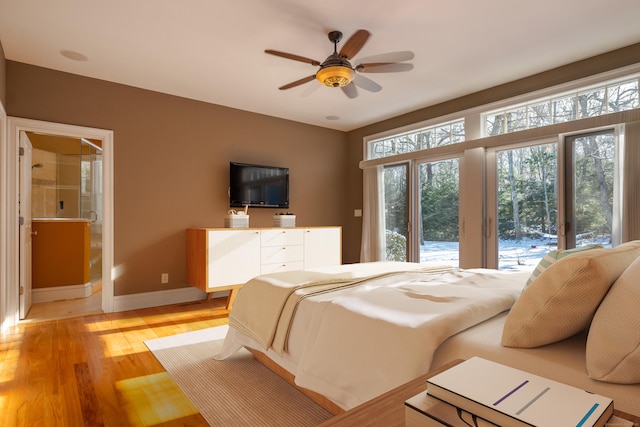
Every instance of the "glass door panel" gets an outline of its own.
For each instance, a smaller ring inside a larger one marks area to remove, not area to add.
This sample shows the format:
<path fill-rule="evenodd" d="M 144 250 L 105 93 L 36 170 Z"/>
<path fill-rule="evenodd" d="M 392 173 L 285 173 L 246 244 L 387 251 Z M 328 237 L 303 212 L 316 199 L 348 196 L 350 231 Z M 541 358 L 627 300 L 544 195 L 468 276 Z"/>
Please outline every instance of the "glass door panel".
<path fill-rule="evenodd" d="M 408 164 L 397 165 L 384 167 L 385 224 L 386 261 L 407 261 L 408 235 Z"/>
<path fill-rule="evenodd" d="M 83 138 L 81 140 L 81 168 L 80 191 L 81 197 L 80 204 L 82 217 L 91 221 L 90 232 L 90 263 L 91 281 L 94 283 L 100 281 L 102 274 L 102 151 L 100 147 Z"/>
<path fill-rule="evenodd" d="M 567 249 L 596 242 L 601 243 L 605 246 L 611 246 L 614 214 L 614 194 L 616 147 L 616 134 L 612 129 L 601 132 L 567 137 L 565 141 L 567 156 L 566 177 L 567 187 L 573 190 L 566 193 L 566 224 L 565 228 Z"/>
<path fill-rule="evenodd" d="M 498 268 L 505 269 L 533 268 L 550 248 L 555 248 L 558 242 L 557 229 L 557 151 L 556 144 L 545 144 L 496 152 L 496 163 L 498 262 Z"/>
<path fill-rule="evenodd" d="M 419 202 L 419 220 L 417 233 L 420 250 L 419 262 L 442 262 L 456 266 L 459 266 L 459 159 L 454 159 L 419 164 L 418 174 Z"/>

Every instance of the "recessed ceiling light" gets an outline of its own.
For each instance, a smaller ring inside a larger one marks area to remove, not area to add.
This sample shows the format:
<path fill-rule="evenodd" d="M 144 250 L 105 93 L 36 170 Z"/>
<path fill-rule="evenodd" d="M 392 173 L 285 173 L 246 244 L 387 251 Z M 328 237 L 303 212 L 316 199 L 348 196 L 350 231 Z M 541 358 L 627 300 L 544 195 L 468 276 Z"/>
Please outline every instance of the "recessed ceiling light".
<path fill-rule="evenodd" d="M 331 115 L 326 117 L 326 120 L 330 120 L 332 121 L 341 119 L 339 117 L 334 115 Z"/>
<path fill-rule="evenodd" d="M 70 50 L 61 50 L 60 53 L 63 56 L 69 59 L 76 61 L 87 61 L 88 57 L 78 52 Z"/>

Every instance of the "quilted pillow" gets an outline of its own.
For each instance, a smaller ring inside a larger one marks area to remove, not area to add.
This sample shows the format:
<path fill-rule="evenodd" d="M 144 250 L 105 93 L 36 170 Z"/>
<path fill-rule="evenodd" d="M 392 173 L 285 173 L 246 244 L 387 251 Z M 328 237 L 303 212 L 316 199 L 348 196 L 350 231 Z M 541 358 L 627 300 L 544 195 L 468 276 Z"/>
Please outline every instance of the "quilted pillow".
<path fill-rule="evenodd" d="M 633 241 L 611 248 L 594 249 L 573 254 L 560 259 L 542 272 L 530 286 L 525 288 L 507 316 L 502 335 L 502 345 L 508 347 L 532 348 L 552 343 L 567 338 L 584 329 L 589 325 L 597 308 L 609 289 L 622 273 L 640 254 L 640 241 Z"/>
<path fill-rule="evenodd" d="M 532 272 L 525 285 L 525 287 L 529 286 L 538 276 L 552 264 L 558 260 L 568 255 L 586 250 L 593 249 L 602 248 L 602 244 L 590 244 L 575 248 L 564 250 L 553 250 L 547 253 L 540 261 Z"/>
<path fill-rule="evenodd" d="M 588 335 L 586 350 L 586 363 L 589 376 L 593 379 L 622 384 L 640 383 L 640 317 L 638 313 L 640 306 L 640 258 L 637 258 L 622 274 L 611 288 L 595 313 Z"/>

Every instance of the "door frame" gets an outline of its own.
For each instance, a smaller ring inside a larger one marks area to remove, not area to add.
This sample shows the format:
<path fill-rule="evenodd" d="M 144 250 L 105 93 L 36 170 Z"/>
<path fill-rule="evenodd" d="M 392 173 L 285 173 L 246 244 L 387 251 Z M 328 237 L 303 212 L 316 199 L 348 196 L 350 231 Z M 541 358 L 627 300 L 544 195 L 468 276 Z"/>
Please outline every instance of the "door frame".
<path fill-rule="evenodd" d="M 8 175 L 7 132 L 7 116 L 2 102 L 0 100 L 0 255 L 0 295 L 0 333 L 4 332 L 10 323 L 9 308 L 7 301 L 8 273 L 9 257 L 11 256 L 10 245 L 8 238 L 9 223 L 8 218 L 8 187 L 7 182 Z M 13 320 L 17 321 L 17 318 Z"/>
<path fill-rule="evenodd" d="M 18 225 L 18 189 L 19 185 L 18 164 L 18 158 L 19 136 L 22 131 L 77 138 L 83 137 L 102 141 L 103 151 L 103 223 L 102 288 L 102 311 L 107 312 L 114 312 L 114 279 L 113 275 L 114 251 L 114 184 L 113 174 L 114 168 L 113 131 L 109 130 L 14 117 L 9 116 L 7 121 L 8 135 L 3 154 L 6 154 L 5 170 L 2 176 L 6 176 L 6 199 L 6 223 L 6 245 L 5 258 L 6 274 L 4 283 L 0 283 L 5 289 L 0 289 L 0 295 L 5 295 L 6 300 L 3 328 L 17 325 L 19 318 L 19 266 L 18 258 L 19 248 Z"/>

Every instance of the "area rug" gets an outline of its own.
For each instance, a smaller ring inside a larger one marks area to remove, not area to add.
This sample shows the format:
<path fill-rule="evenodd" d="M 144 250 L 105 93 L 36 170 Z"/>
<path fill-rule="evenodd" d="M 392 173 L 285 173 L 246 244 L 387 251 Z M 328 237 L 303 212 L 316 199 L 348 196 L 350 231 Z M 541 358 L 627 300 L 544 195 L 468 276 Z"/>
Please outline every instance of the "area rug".
<path fill-rule="evenodd" d="M 146 341 L 145 343 L 167 372 L 190 399 L 211 426 L 252 426 L 314 426 L 330 418 L 331 414 L 269 369 L 254 359 L 250 353 L 243 349 L 228 359 L 219 362 L 213 358 L 221 349 L 227 326 L 222 326 Z"/>

